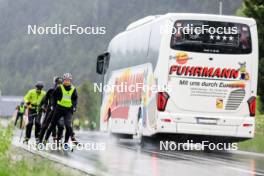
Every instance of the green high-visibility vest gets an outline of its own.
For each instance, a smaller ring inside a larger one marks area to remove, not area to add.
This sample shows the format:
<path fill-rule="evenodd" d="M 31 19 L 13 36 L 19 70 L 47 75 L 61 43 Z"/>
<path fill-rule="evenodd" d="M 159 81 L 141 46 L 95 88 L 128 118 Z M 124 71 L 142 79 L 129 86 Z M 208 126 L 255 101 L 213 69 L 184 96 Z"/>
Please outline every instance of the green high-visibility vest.
<path fill-rule="evenodd" d="M 37 106 L 41 104 L 40 103 L 43 98 L 46 94 L 47 93 L 43 90 L 41 90 L 40 94 L 39 92 L 38 94 L 36 89 L 31 89 L 31 91 L 30 89 L 26 95 L 25 95 L 24 99 L 25 103 L 29 103 L 31 104 L 30 109 L 36 109 Z"/>
<path fill-rule="evenodd" d="M 24 113 L 25 111 L 25 106 L 23 105 L 24 106 L 19 106 L 19 111 L 20 113 Z"/>
<path fill-rule="evenodd" d="M 72 102 L 71 97 L 74 91 L 75 87 L 73 86 L 70 87 L 72 88 L 68 91 L 65 89 L 63 85 L 60 85 L 62 92 L 62 99 L 57 101 L 57 104 L 63 107 L 70 108 L 72 107 Z"/>

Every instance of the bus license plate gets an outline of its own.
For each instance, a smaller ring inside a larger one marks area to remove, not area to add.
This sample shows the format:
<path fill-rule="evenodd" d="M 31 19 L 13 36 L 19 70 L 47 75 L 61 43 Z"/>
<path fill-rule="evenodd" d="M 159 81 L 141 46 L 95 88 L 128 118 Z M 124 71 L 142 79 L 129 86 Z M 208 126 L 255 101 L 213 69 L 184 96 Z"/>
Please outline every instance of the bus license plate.
<path fill-rule="evenodd" d="M 217 123 L 217 119 L 213 118 L 205 118 L 197 117 L 197 123 L 200 124 L 201 124 L 216 125 Z"/>

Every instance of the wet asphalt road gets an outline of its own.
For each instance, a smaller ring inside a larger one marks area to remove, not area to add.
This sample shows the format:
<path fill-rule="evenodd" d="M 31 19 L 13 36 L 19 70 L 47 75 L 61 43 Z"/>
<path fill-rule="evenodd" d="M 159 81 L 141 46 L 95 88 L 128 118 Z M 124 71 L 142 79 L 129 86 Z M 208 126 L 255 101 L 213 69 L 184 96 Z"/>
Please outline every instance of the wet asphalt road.
<path fill-rule="evenodd" d="M 72 152 L 55 151 L 51 151 L 50 154 L 58 156 L 72 162 L 77 165 L 90 168 L 92 175 L 129 176 L 165 176 L 176 175 L 183 176 L 187 175 L 204 176 L 226 176 L 230 175 L 233 176 L 249 176 L 264 175 L 264 155 L 260 155 L 248 153 L 238 152 L 233 153 L 229 152 L 214 152 L 208 153 L 201 151 L 160 151 L 158 146 L 153 146 L 152 144 L 148 144 L 141 148 L 134 140 L 117 140 L 107 134 L 98 132 L 81 132 L 76 135 L 80 143 L 88 143 L 90 147 L 93 145 L 95 150 L 82 150 L 80 151 L 76 149 Z M 105 147 L 97 147 L 100 145 Z"/>

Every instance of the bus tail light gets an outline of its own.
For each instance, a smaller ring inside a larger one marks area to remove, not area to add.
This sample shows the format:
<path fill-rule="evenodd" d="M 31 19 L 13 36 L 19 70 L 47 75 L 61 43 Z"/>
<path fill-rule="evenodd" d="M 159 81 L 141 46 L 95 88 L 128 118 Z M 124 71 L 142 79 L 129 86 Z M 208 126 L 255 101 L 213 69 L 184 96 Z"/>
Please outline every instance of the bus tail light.
<path fill-rule="evenodd" d="M 169 98 L 169 96 L 167 92 L 158 92 L 157 97 L 157 107 L 158 111 L 164 111 L 166 107 L 168 98 Z"/>
<path fill-rule="evenodd" d="M 257 97 L 253 96 L 251 97 L 250 97 L 248 101 L 247 100 L 248 104 L 250 113 L 250 116 L 253 116 L 251 117 L 255 116 L 256 112 L 256 98 Z"/>
<path fill-rule="evenodd" d="M 165 118 L 160 120 L 164 122 L 169 122 L 169 123 L 173 121 L 169 118 Z"/>
<path fill-rule="evenodd" d="M 253 124 L 245 123 L 244 122 L 243 127 L 249 127 L 253 126 Z"/>

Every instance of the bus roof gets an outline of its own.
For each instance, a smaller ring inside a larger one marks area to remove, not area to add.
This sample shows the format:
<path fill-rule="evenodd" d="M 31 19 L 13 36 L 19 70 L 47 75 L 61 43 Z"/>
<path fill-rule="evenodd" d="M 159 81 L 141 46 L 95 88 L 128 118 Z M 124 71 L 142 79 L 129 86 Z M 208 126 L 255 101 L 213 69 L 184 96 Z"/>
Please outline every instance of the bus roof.
<path fill-rule="evenodd" d="M 245 23 L 250 26 L 256 24 L 255 20 L 253 18 L 249 18 L 236 16 L 224 15 L 208 14 L 190 13 L 169 13 L 162 15 L 158 15 L 148 16 L 131 23 L 127 26 L 126 30 L 130 30 L 136 28 L 140 26 L 142 26 L 155 20 L 157 20 L 161 18 L 168 18 L 175 19 L 180 18 L 178 19 L 195 20 L 204 20 L 223 21 L 228 21 L 232 22 Z"/>

